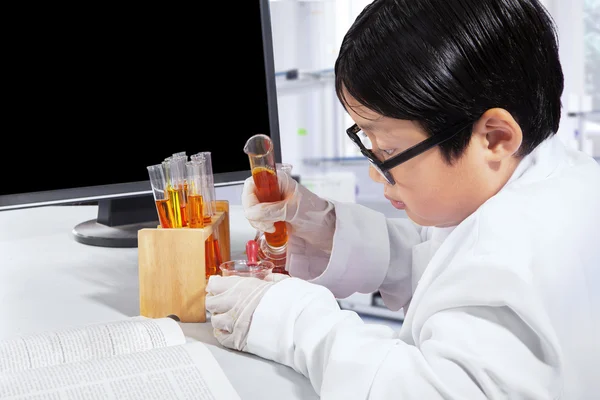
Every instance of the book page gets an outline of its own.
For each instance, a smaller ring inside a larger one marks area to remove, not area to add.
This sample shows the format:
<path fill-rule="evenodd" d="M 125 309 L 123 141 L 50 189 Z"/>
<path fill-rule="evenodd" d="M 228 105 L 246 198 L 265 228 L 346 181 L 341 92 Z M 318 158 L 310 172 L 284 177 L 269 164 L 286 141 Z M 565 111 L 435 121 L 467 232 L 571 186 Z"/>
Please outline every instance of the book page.
<path fill-rule="evenodd" d="M 134 317 L 127 319 L 101 324 L 97 324 L 30 335 L 4 341 L 0 341 L 0 372 L 19 371 L 29 369 L 125 354 L 186 343 L 185 337 L 180 327 L 176 321 L 170 318 L 153 319 L 144 317 Z"/>
<path fill-rule="evenodd" d="M 209 349 L 201 342 L 191 342 L 181 345 L 161 348 L 94 360 L 89 360 L 35 369 L 0 374 L 0 398 L 8 400 L 25 399 L 48 400 L 114 399 L 149 400 L 239 400 L 240 398 Z"/>

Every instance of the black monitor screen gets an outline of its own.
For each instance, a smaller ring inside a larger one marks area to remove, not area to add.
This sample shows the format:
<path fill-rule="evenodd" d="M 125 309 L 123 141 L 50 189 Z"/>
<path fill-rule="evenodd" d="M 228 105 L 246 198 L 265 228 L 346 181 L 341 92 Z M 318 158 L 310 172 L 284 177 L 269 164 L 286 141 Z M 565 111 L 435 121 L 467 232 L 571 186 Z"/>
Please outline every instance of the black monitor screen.
<path fill-rule="evenodd" d="M 52 3 L 42 11 L 25 2 L 11 17 L 9 45 L 3 52 L 4 82 L 3 86 L 4 110 L 3 145 L 0 150 L 5 171 L 0 189 L 0 207 L 37 197 L 23 196 L 16 201 L 14 195 L 48 191 L 52 200 L 69 200 L 79 188 L 102 187 L 108 193 L 117 193 L 131 189 L 127 184 L 148 180 L 147 166 L 159 163 L 171 154 L 184 151 L 189 155 L 204 151 L 211 151 L 213 168 L 218 183 L 248 177 L 249 161 L 242 148 L 249 137 L 258 133 L 270 134 L 278 147 L 271 41 L 267 1 L 247 0 L 236 2 L 149 3 L 71 3 L 67 5 Z M 101 195 L 104 191 L 99 189 L 89 193 Z"/>

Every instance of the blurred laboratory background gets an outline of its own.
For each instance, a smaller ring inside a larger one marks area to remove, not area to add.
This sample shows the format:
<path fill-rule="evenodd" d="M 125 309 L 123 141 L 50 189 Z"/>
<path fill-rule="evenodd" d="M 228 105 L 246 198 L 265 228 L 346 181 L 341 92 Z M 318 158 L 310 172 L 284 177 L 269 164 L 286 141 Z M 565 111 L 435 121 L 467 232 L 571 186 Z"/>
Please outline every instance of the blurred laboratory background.
<path fill-rule="evenodd" d="M 270 8 L 275 64 L 279 123 L 283 161 L 293 165 L 293 174 L 300 176 L 302 183 L 319 195 L 337 200 L 355 202 L 380 211 L 390 217 L 405 217 L 402 212 L 394 209 L 383 196 L 383 187 L 368 178 L 368 163 L 347 138 L 344 132 L 352 123 L 338 101 L 334 91 L 333 67 L 343 36 L 361 10 L 368 4 L 370 0 L 270 0 Z M 562 121 L 558 134 L 567 145 L 579 148 L 600 161 L 600 0 L 542 0 L 554 19 L 558 29 L 561 59 L 565 78 Z M 384 317 L 391 325 L 402 322 L 402 314 L 388 312 L 381 304 L 377 294 L 352 296 L 344 301 L 343 305 L 361 312 L 366 317 Z M 228 197 L 238 200 L 241 187 L 218 188 L 229 193 Z"/>

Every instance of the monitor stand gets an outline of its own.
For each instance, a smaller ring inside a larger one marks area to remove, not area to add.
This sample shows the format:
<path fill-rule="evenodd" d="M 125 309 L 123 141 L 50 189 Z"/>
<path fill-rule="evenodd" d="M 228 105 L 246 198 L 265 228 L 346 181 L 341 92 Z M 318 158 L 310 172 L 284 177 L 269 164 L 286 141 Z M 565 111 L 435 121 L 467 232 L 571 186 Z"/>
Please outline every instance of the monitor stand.
<path fill-rule="evenodd" d="M 153 194 L 149 195 L 99 200 L 98 205 L 98 215 L 96 219 L 83 222 L 74 227 L 73 232 L 74 238 L 77 242 L 94 246 L 120 248 L 132 248 L 138 246 L 138 230 L 145 228 L 156 228 L 159 224 L 156 207 L 154 201 Z"/>

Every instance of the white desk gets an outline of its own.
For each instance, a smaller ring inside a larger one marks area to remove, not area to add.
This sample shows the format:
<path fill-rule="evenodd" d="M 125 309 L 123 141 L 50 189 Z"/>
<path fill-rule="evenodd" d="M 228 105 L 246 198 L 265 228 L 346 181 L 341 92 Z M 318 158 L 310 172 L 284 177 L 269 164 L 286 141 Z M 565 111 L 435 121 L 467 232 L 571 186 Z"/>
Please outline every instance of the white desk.
<path fill-rule="evenodd" d="M 51 207 L 9 211 L 0 211 L 0 340 L 36 332 L 117 320 L 139 315 L 139 304 L 137 248 L 106 248 L 89 246 L 75 242 L 70 231 L 76 224 L 96 217 L 97 208 L 93 206 L 53 206 Z M 208 323 L 180 324 L 189 340 L 198 340 L 206 343 L 243 400 L 264 399 L 318 399 L 317 395 L 307 379 L 290 368 L 265 360 L 253 355 L 233 351 L 220 346 L 212 334 L 212 326 Z M 243 217 L 240 206 L 231 205 L 230 215 L 232 258 L 241 257 L 247 240 L 253 238 L 254 230 Z"/>

